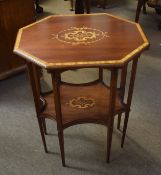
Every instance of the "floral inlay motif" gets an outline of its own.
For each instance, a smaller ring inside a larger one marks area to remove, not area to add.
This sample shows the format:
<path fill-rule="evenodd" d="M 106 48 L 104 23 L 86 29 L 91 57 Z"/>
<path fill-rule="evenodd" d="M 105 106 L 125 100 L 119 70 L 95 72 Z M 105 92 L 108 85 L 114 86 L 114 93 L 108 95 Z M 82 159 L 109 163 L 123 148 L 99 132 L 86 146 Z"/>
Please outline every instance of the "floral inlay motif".
<path fill-rule="evenodd" d="M 70 105 L 69 106 L 77 108 L 86 108 L 93 107 L 95 104 L 95 100 L 93 98 L 89 97 L 77 97 L 72 99 L 68 102 L 70 103 L 66 103 Z"/>
<path fill-rule="evenodd" d="M 62 42 L 74 45 L 78 45 L 82 44 L 85 45 L 100 41 L 101 40 L 104 38 L 109 37 L 107 34 L 107 32 L 104 32 L 100 30 L 86 27 L 71 27 L 71 28 L 61 31 L 57 34 L 52 34 L 53 38 L 51 39 L 56 39 Z"/>

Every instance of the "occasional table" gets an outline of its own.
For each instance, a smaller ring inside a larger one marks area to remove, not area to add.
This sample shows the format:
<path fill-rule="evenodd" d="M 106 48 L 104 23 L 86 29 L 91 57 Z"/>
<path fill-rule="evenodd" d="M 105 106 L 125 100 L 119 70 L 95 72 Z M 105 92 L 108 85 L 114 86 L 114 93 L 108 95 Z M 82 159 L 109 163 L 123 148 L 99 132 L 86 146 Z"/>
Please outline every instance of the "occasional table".
<path fill-rule="evenodd" d="M 123 131 L 121 146 L 123 147 L 129 115 L 133 91 L 138 59 L 143 51 L 148 48 L 149 44 L 139 24 L 127 20 L 108 14 L 90 14 L 86 15 L 82 15 L 50 16 L 38 22 L 34 23 L 19 30 L 14 50 L 16 54 L 25 59 L 28 63 L 28 67 L 38 120 L 41 134 L 46 153 L 48 151 L 46 145 L 45 138 L 46 130 L 45 119 L 47 118 L 52 119 L 57 121 L 57 127 L 63 166 L 65 166 L 64 143 L 64 139 L 63 130 L 75 124 L 90 123 L 97 123 L 107 126 L 107 162 L 109 162 L 112 139 L 114 120 L 114 116 L 118 114 L 118 129 L 120 124 L 121 114 L 125 112 L 125 117 Z M 79 68 L 98 68 L 99 75 L 97 80 L 84 84 L 72 84 L 61 81 L 61 72 L 71 69 L 77 69 Z M 41 93 L 40 83 L 38 70 L 40 67 L 45 69 L 51 74 L 53 86 L 53 91 L 45 94 Z M 131 75 L 127 100 L 124 99 L 128 62 L 132 62 Z M 108 69 L 111 75 L 109 85 L 105 84 L 103 80 L 103 69 Z M 118 71 L 121 71 L 121 81 L 118 81 Z"/>

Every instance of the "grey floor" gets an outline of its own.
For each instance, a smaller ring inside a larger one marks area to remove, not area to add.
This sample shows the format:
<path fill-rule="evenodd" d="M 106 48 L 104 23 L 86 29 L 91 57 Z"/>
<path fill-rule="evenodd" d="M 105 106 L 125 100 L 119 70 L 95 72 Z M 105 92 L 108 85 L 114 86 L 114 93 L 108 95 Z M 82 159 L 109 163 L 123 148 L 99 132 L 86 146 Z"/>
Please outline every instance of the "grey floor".
<path fill-rule="evenodd" d="M 0 82 L 0 175 L 92 175 L 109 175 L 161 175 L 161 33 L 157 29 L 158 18 L 155 14 L 153 9 L 147 8 L 148 15 L 141 15 L 140 22 L 151 44 L 150 50 L 145 52 L 140 58 L 138 68 L 132 107 L 124 149 L 120 149 L 121 133 L 116 129 L 117 119 L 115 122 L 115 127 L 113 137 L 111 160 L 110 164 L 106 164 L 106 128 L 102 126 L 89 124 L 75 126 L 65 130 L 65 144 L 66 160 L 67 168 L 62 168 L 57 135 L 56 124 L 51 121 L 47 121 L 48 130 L 47 143 L 50 154 L 44 154 L 42 143 L 36 118 L 32 96 L 28 80 L 25 74 L 20 75 Z M 116 1 L 113 4 L 111 0 L 106 10 L 92 8 L 92 12 L 108 12 L 114 14 L 133 20 L 135 15 L 136 1 L 122 4 Z M 74 13 L 69 11 L 69 1 L 57 0 L 43 0 L 41 2 L 45 12 L 44 16 L 51 14 L 59 14 Z M 93 79 L 97 76 L 97 70 L 93 69 L 84 69 L 86 70 L 74 72 L 70 71 L 64 74 L 63 78 L 67 81 L 81 82 Z M 45 74 L 44 88 L 50 88 L 50 77 Z M 105 80 L 108 77 L 105 71 Z M 44 17 L 41 14 L 40 18 Z"/>

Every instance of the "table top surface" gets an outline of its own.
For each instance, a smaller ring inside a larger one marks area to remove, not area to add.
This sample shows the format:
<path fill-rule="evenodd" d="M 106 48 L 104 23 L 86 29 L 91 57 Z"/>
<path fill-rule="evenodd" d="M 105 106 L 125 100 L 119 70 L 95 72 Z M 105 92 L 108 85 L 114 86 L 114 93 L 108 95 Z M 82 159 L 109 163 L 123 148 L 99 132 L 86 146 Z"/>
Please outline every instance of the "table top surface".
<path fill-rule="evenodd" d="M 149 45 L 149 43 L 141 28 L 139 24 L 130 21 L 108 14 L 89 14 L 85 15 L 70 15 L 50 16 L 42 20 L 20 29 L 18 33 L 17 38 L 15 45 L 14 52 L 22 57 L 39 65 L 42 67 L 49 69 L 65 68 L 86 67 L 95 67 L 99 66 L 106 67 L 120 67 L 132 59 L 134 59 L 141 54 L 142 51 L 146 49 Z"/>

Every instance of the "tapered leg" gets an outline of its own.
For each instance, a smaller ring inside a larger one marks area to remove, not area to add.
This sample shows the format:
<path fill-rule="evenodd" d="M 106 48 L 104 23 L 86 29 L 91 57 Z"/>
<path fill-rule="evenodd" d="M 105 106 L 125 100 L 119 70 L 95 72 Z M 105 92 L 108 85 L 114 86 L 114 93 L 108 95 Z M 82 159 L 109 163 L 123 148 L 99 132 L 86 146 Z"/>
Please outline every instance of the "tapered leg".
<path fill-rule="evenodd" d="M 45 137 L 43 129 L 43 126 L 41 118 L 37 117 L 38 118 L 38 122 L 39 126 L 42 139 L 44 147 L 45 152 L 48 153 L 46 143 Z"/>
<path fill-rule="evenodd" d="M 132 100 L 133 93 L 135 80 L 137 67 L 138 58 L 134 60 L 132 66 L 131 76 L 130 81 L 128 93 L 127 104 L 127 108 L 125 113 L 125 117 L 123 129 L 123 133 L 122 137 L 121 146 L 123 148 L 125 138 L 127 127 L 129 116 L 130 108 Z"/>
<path fill-rule="evenodd" d="M 110 155 L 111 151 L 112 139 L 113 130 L 113 126 L 109 126 L 111 127 L 108 127 L 107 138 L 107 163 L 111 162 L 110 161 Z M 110 123 L 113 125 L 114 122 Z"/>
<path fill-rule="evenodd" d="M 116 97 L 117 84 L 118 70 L 114 69 L 115 70 L 111 70 L 111 75 L 110 90 L 109 108 L 108 124 L 106 125 L 108 125 L 107 138 L 107 162 L 108 164 L 110 160 L 110 156 L 112 141 L 113 128 L 114 120 L 115 107 Z"/>
<path fill-rule="evenodd" d="M 125 89 L 126 82 L 127 70 L 128 64 L 127 64 L 122 68 L 121 73 L 121 80 L 120 84 L 121 96 L 121 101 L 123 102 L 124 101 Z M 120 129 L 121 118 L 122 114 L 119 114 L 118 117 L 117 129 L 121 130 Z"/>
<path fill-rule="evenodd" d="M 39 111 L 41 111 L 40 98 L 40 93 L 41 89 L 40 88 L 40 84 L 38 68 L 33 64 L 29 62 L 28 64 L 27 62 L 28 71 L 30 79 L 31 86 L 34 100 L 35 104 L 35 107 L 37 115 L 38 122 L 39 126 L 42 139 L 44 147 L 45 152 L 47 153 L 47 148 L 45 138 L 43 127 L 43 123 L 41 118 L 39 116 L 41 112 Z"/>
<path fill-rule="evenodd" d="M 102 82 L 103 80 L 103 68 L 99 68 L 99 81 Z"/>
<path fill-rule="evenodd" d="M 42 122 L 43 128 L 45 135 L 47 135 L 47 131 L 45 118 L 42 118 Z"/>
<path fill-rule="evenodd" d="M 61 80 L 60 73 L 59 71 L 54 71 L 53 73 L 52 71 L 52 76 L 53 88 L 54 92 L 55 108 L 56 114 L 57 126 L 59 141 L 60 148 L 62 161 L 62 165 L 65 166 L 65 160 L 64 145 L 63 127 L 62 120 L 61 104 L 60 95 L 60 84 Z"/>
<path fill-rule="evenodd" d="M 62 165 L 65 166 L 65 160 L 64 147 L 64 136 L 63 131 L 59 131 L 61 132 L 58 132 L 59 142 L 61 154 L 62 161 Z"/>
<path fill-rule="evenodd" d="M 121 144 L 122 149 L 123 147 L 125 138 L 127 127 L 129 116 L 129 112 L 128 110 L 125 114 L 124 124 L 123 131 L 122 139 Z"/>

